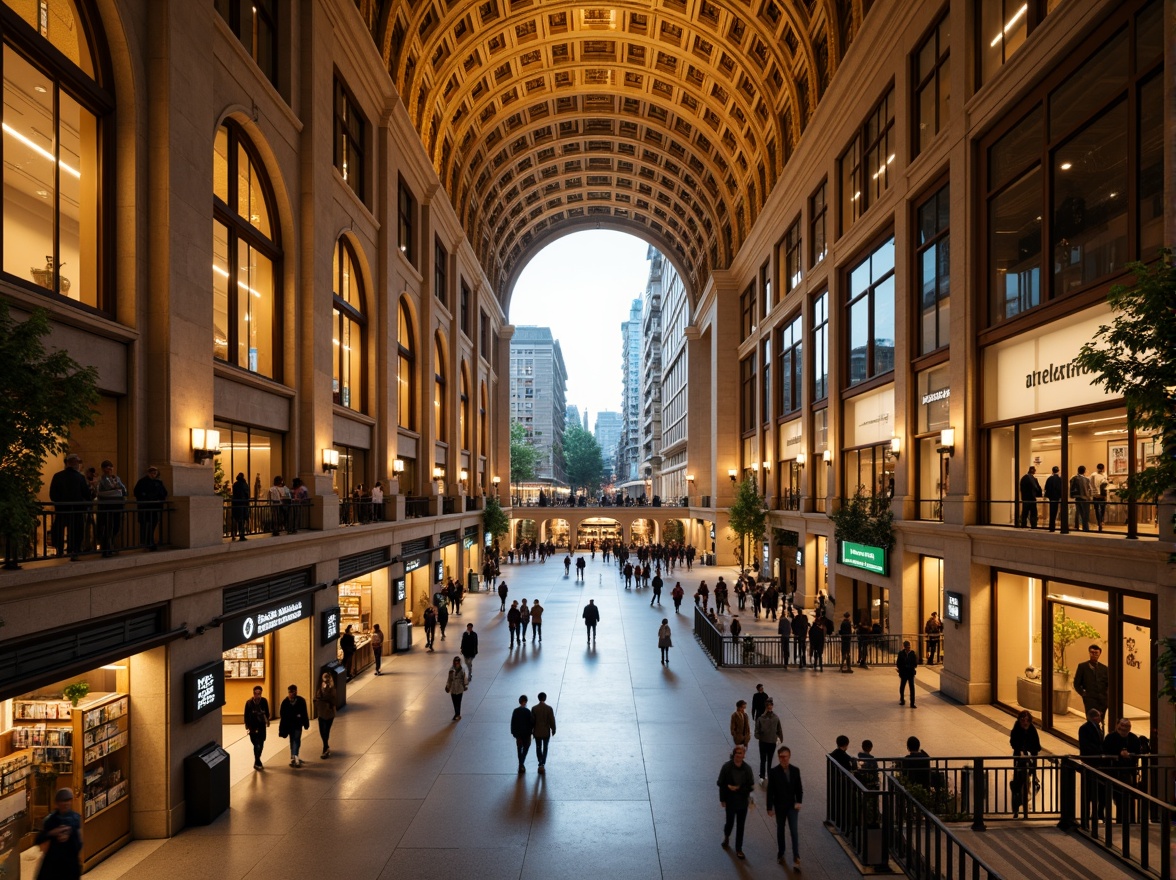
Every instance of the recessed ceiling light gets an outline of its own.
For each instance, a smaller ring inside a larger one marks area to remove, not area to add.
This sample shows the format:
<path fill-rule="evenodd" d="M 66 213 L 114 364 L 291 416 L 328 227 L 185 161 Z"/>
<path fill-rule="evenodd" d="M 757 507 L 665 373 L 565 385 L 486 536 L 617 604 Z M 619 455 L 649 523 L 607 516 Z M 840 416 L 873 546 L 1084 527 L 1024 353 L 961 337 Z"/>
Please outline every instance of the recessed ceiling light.
<path fill-rule="evenodd" d="M 41 189 L 36 191 L 37 195 L 42 198 L 46 198 L 49 196 L 49 192 L 45 189 Z"/>
<path fill-rule="evenodd" d="M 47 93 L 47 89 L 43 86 L 39 85 L 34 85 L 34 91 L 43 94 Z"/>
<path fill-rule="evenodd" d="M 1068 162 L 1064 162 L 1060 164 L 1060 169 L 1064 171 L 1072 169 L 1072 163 Z"/>

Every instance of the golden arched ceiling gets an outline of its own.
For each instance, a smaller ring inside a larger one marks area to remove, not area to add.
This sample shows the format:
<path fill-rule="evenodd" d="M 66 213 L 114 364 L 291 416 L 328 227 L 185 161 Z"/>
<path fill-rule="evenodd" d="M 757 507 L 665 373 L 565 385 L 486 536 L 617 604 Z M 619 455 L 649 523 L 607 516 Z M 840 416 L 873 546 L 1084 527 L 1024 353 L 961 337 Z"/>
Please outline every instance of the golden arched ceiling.
<path fill-rule="evenodd" d="M 711 269 L 727 266 L 750 229 L 870 4 L 867 0 L 649 0 L 597 5 L 541 0 L 356 0 L 411 118 L 488 276 L 504 306 L 508 283 L 539 245 L 579 226 L 597 224 L 637 231 L 675 259 L 696 291 Z"/>

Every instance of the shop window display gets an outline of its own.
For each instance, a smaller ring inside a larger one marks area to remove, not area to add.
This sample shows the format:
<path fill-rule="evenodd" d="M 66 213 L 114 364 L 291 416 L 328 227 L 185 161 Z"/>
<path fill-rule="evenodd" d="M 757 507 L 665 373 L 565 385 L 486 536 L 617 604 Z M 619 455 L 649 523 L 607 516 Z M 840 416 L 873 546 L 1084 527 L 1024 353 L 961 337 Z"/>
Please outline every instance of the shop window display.
<path fill-rule="evenodd" d="M 75 809 L 82 815 L 83 865 L 88 868 L 130 839 L 130 788 L 131 752 L 129 679 L 125 660 L 86 673 L 78 678 L 61 681 L 5 702 L 0 710 L 6 729 L 0 740 L 0 872 L 19 877 L 23 863 L 36 860 L 32 851 L 22 859 L 21 852 L 34 849 L 34 837 L 53 808 L 54 791 L 65 786 L 75 791 Z M 84 682 L 75 702 L 63 697 L 63 693 Z"/>
<path fill-rule="evenodd" d="M 373 663 L 374 659 L 371 646 L 372 618 L 372 579 L 370 575 L 339 584 L 340 630 L 344 632 L 349 625 L 356 640 L 356 651 L 353 658 L 351 673 L 355 674 Z M 342 661 L 343 655 L 340 648 L 336 656 Z"/>

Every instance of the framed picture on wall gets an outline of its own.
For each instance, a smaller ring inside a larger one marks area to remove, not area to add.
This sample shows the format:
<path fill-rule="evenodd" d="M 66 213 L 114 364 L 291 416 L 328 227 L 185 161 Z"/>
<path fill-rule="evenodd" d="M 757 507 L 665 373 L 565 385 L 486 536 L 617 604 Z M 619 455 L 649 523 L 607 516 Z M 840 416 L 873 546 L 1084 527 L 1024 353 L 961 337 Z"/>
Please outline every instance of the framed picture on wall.
<path fill-rule="evenodd" d="M 1122 476 L 1128 474 L 1128 465 L 1129 445 L 1112 442 L 1108 442 L 1108 468 L 1110 476 Z"/>
<path fill-rule="evenodd" d="M 1144 468 L 1156 464 L 1161 451 L 1159 440 L 1152 438 L 1138 441 L 1138 452 L 1137 467 Z"/>

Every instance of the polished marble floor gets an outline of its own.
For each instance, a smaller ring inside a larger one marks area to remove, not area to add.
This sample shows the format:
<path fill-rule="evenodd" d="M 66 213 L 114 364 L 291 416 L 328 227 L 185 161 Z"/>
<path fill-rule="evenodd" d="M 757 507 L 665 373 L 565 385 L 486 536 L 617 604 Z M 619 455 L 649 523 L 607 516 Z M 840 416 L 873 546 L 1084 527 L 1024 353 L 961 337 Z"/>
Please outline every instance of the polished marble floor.
<path fill-rule="evenodd" d="M 186 830 L 168 841 L 135 841 L 89 874 L 95 880 L 170 876 L 253 880 L 338 877 L 356 880 L 403 878 L 709 878 L 719 875 L 763 877 L 794 873 L 775 864 L 774 823 L 758 805 L 749 813 L 745 863 L 719 847 L 723 817 L 714 780 L 730 749 L 727 723 L 737 698 L 749 699 L 758 680 L 773 697 L 807 790 L 800 822 L 804 877 L 841 878 L 858 874 L 824 827 L 824 756 L 840 733 L 874 740 L 876 756 L 901 754 L 907 735 L 917 734 L 931 755 L 1007 754 L 1010 718 L 986 707 L 960 707 L 937 697 L 933 670 L 921 675 L 919 709 L 898 707 L 894 670 L 805 672 L 717 670 L 693 640 L 688 603 L 677 617 L 667 596 L 675 578 L 691 593 L 701 577 L 713 584 L 721 569 L 681 571 L 668 581 L 663 608 L 649 607 L 650 591 L 629 592 L 597 555 L 582 584 L 565 577 L 559 562 L 504 566 L 511 599 L 540 599 L 545 608 L 543 640 L 508 651 L 507 626 L 496 595 L 471 595 L 434 654 L 424 652 L 419 631 L 413 651 L 387 658 L 380 678 L 367 672 L 350 684 L 348 705 L 335 723 L 330 759 L 320 760 L 315 724 L 306 734 L 303 768 L 289 769 L 283 739 L 269 738 L 265 772 L 252 771 L 250 746 L 237 727 L 225 731 L 233 769 L 232 808 L 210 826 Z M 534 695 L 545 690 L 558 718 L 545 776 L 536 774 L 533 751 L 520 777 L 508 720 L 520 694 Z M 466 622 L 474 622 L 482 646 L 459 722 L 454 724 L 444 679 Z M 580 611 L 594 597 L 602 615 L 596 647 L 587 647 Z M 656 633 L 662 617 L 670 618 L 675 633 L 670 665 L 660 665 Z M 1061 743 L 1042 735 L 1046 750 L 1065 751 Z"/>

